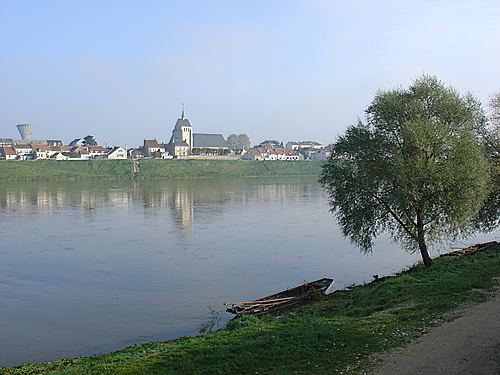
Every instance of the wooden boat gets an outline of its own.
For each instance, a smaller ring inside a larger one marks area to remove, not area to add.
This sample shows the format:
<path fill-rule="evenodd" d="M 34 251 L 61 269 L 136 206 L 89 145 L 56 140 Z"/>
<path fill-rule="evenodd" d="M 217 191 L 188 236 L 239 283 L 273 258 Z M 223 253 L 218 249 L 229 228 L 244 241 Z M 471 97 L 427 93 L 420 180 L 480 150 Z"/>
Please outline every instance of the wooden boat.
<path fill-rule="evenodd" d="M 479 243 L 469 247 L 460 249 L 449 253 L 444 254 L 440 255 L 443 257 L 456 256 L 470 255 L 479 252 L 483 251 L 488 250 L 497 245 L 498 245 L 498 241 L 490 241 L 492 242 L 480 243 Z"/>
<path fill-rule="evenodd" d="M 232 302 L 224 303 L 227 308 L 227 312 L 238 315 L 247 314 L 260 314 L 278 310 L 291 306 L 309 299 L 310 299 L 314 292 L 325 292 L 328 287 L 333 283 L 333 279 L 327 278 L 323 278 L 318 280 L 306 283 L 290 289 L 255 300 L 251 301 Z"/>

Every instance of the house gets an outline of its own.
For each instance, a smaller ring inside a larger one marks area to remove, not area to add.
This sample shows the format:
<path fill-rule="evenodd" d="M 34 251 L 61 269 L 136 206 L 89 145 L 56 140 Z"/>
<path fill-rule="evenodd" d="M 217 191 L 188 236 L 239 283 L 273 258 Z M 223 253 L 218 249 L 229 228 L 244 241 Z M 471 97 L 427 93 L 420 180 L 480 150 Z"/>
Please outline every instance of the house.
<path fill-rule="evenodd" d="M 36 159 L 49 159 L 52 155 L 56 153 L 58 151 L 52 151 L 52 147 L 48 145 L 44 144 L 32 144 L 32 147 L 36 156 Z"/>
<path fill-rule="evenodd" d="M 313 155 L 311 156 L 311 160 L 327 160 L 332 154 L 332 148 L 329 146 L 323 148 Z"/>
<path fill-rule="evenodd" d="M 16 153 L 21 160 L 31 160 L 35 158 L 36 157 L 36 153 L 35 152 L 30 144 L 28 144 L 17 143 L 14 147 Z"/>
<path fill-rule="evenodd" d="M 129 148 L 127 152 L 129 158 L 136 159 L 145 157 L 145 155 L 143 147 L 140 147 L 136 148 Z"/>
<path fill-rule="evenodd" d="M 111 150 L 110 148 L 99 146 L 87 146 L 86 149 L 92 159 L 106 158 L 107 153 Z"/>
<path fill-rule="evenodd" d="M 18 156 L 16 152 L 13 147 L 9 146 L 3 146 L 5 147 L 0 147 L 0 158 L 1 158 L 5 160 L 14 160 L 18 159 Z"/>
<path fill-rule="evenodd" d="M 291 141 L 286 144 L 286 148 L 293 150 L 307 149 L 314 150 L 319 150 L 323 148 L 323 145 L 318 142 L 314 141 L 309 141 L 291 142 Z"/>
<path fill-rule="evenodd" d="M 158 156 L 158 157 L 165 153 L 165 146 L 162 144 L 158 143 L 158 142 L 155 137 L 154 139 L 145 139 L 144 142 L 143 147 L 143 151 L 144 155 L 150 157 L 154 156 Z"/>
<path fill-rule="evenodd" d="M 274 147 L 268 146 L 266 147 L 257 147 L 249 149 L 242 157 L 242 160 L 278 160 L 285 161 L 298 160 L 302 160 L 303 156 L 298 153 L 300 152 L 281 147 Z"/>
<path fill-rule="evenodd" d="M 63 146 L 63 144 L 62 140 L 47 140 L 47 145 L 52 146 Z"/>
<path fill-rule="evenodd" d="M 66 154 L 61 153 L 63 152 L 57 152 L 51 156 L 50 159 L 53 160 L 59 160 L 57 161 L 64 160 L 68 160 L 69 158 L 70 157 Z"/>
<path fill-rule="evenodd" d="M 117 146 L 110 150 L 107 154 L 107 159 L 127 159 L 127 153 L 125 149 L 119 146 Z"/>
<path fill-rule="evenodd" d="M 229 149 L 224 138 L 221 134 L 212 134 L 194 133 L 193 136 L 192 155 L 223 155 L 229 153 Z"/>
<path fill-rule="evenodd" d="M 85 139 L 83 138 L 77 138 L 70 142 L 69 146 L 75 147 L 76 146 L 81 146 L 85 145 Z"/>
<path fill-rule="evenodd" d="M 14 140 L 11 138 L 0 138 L 0 147 L 3 146 L 12 146 L 14 144 Z"/>
<path fill-rule="evenodd" d="M 256 148 L 274 147 L 283 147 L 283 143 L 275 140 L 265 140 L 255 147 L 258 147 Z"/>

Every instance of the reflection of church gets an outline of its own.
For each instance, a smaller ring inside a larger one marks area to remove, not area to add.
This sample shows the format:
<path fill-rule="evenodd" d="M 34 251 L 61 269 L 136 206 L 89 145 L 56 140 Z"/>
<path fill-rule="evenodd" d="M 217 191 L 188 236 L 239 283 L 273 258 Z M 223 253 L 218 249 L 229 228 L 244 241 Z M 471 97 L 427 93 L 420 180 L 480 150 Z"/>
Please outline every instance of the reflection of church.
<path fill-rule="evenodd" d="M 178 119 L 172 132 L 172 135 L 167 145 L 167 150 L 169 154 L 178 157 L 193 155 L 204 155 L 208 154 L 213 155 L 220 155 L 227 154 L 228 150 L 224 137 L 220 134 L 211 134 L 193 133 L 191 123 L 185 116 L 184 107 L 181 114 L 181 118 Z"/>

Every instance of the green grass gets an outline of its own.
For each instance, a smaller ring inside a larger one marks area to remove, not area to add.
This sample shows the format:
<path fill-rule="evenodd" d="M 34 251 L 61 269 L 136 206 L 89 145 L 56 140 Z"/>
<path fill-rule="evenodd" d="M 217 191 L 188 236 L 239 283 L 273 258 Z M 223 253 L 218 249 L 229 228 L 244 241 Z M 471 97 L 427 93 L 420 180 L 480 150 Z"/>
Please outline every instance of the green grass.
<path fill-rule="evenodd" d="M 226 329 L 195 337 L 132 346 L 110 354 L 61 360 L 40 364 L 34 364 L 0 370 L 4 374 L 257 374 L 338 374 L 360 370 L 370 364 L 370 355 L 401 345 L 420 333 L 422 329 L 436 323 L 447 312 L 466 302 L 485 300 L 487 291 L 496 286 L 496 278 L 500 276 L 500 247 L 489 251 L 459 258 L 438 258 L 430 269 L 417 265 L 393 277 L 386 278 L 348 290 L 335 292 L 314 302 L 279 314 L 259 317 L 250 316 L 232 320 Z"/>
<path fill-rule="evenodd" d="M 76 161 L 34 160 L 36 161 L 0 161 L 0 181 L 39 181 L 62 180 L 70 180 L 96 178 L 125 178 L 131 176 L 131 162 L 128 160 L 100 160 Z"/>
<path fill-rule="evenodd" d="M 313 175 L 320 176 L 322 162 L 316 161 L 251 161 L 229 160 L 171 160 L 145 159 L 140 161 L 140 174 L 134 177 L 131 160 L 100 160 L 78 161 L 56 161 L 46 160 L 24 161 L 0 161 L 0 181 L 36 181 L 69 180 L 100 178 L 137 178 L 141 179 L 160 178 L 204 178 L 227 177 L 271 177 Z"/>

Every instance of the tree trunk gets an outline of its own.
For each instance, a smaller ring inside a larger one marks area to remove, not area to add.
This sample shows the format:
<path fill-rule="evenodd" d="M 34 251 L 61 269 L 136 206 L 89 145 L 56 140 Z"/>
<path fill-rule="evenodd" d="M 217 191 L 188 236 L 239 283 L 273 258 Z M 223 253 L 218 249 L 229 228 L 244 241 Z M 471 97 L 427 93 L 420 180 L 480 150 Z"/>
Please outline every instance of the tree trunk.
<path fill-rule="evenodd" d="M 430 267 L 432 264 L 432 260 L 429 255 L 426 244 L 424 239 L 423 238 L 421 242 L 419 238 L 419 245 L 420 253 L 421 253 L 424 264 L 426 267 Z"/>
<path fill-rule="evenodd" d="M 420 215 L 417 214 L 417 232 L 419 249 L 424 263 L 425 267 L 430 267 L 432 264 L 432 260 L 429 255 L 425 239 L 425 232 L 423 222 L 420 216 Z"/>

